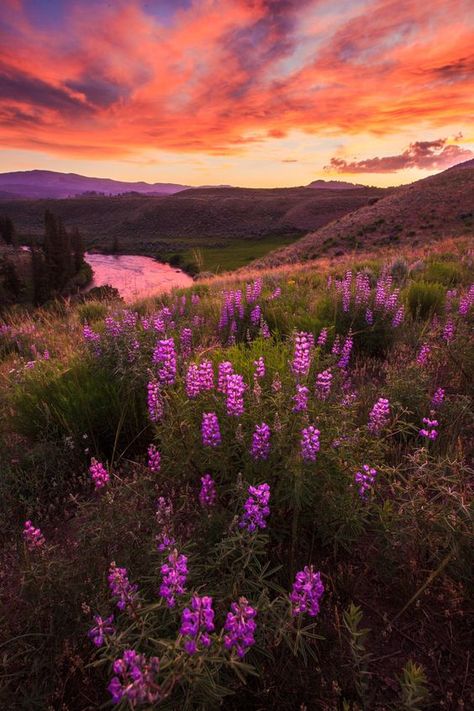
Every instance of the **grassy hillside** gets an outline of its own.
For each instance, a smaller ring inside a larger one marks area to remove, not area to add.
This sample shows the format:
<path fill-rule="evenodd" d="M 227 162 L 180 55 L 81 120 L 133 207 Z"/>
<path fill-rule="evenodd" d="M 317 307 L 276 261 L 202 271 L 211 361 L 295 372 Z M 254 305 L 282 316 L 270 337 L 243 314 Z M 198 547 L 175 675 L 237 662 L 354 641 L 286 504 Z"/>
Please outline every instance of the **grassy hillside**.
<path fill-rule="evenodd" d="M 346 253 L 353 250 L 363 250 L 386 245 L 412 245 L 427 244 L 433 240 L 448 236 L 463 235 L 474 237 L 474 164 L 470 161 L 439 174 L 396 189 L 374 202 L 325 225 L 289 246 L 264 258 L 261 263 L 267 266 L 315 258 L 327 254 Z"/>
<path fill-rule="evenodd" d="M 126 311 L 118 302 L 89 302 L 71 309 L 63 304 L 29 314 L 15 310 L 0 323 L 0 534 L 2 538 L 0 699 L 4 708 L 85 710 L 99 708 L 111 698 L 151 709 L 339 709 L 398 710 L 471 708 L 474 690 L 469 669 L 469 611 L 472 607 L 472 500 L 474 324 L 474 269 L 468 244 L 454 240 L 387 258 L 376 251 L 352 258 L 328 260 L 214 279 L 162 298 L 151 298 Z"/>
<path fill-rule="evenodd" d="M 333 190 L 302 188 L 264 190 L 231 188 L 202 188 L 183 191 L 171 197 L 103 197 L 56 200 L 0 200 L 0 214 L 5 213 L 12 218 L 21 237 L 26 240 L 41 236 L 44 212 L 47 208 L 62 218 L 69 229 L 78 228 L 84 236 L 87 247 L 103 251 L 111 250 L 117 240 L 121 252 L 149 254 L 180 252 L 198 247 L 223 248 L 229 241 L 247 243 L 266 238 L 295 238 L 311 229 L 315 229 L 367 203 L 371 199 L 385 193 L 381 189 L 371 188 Z"/>

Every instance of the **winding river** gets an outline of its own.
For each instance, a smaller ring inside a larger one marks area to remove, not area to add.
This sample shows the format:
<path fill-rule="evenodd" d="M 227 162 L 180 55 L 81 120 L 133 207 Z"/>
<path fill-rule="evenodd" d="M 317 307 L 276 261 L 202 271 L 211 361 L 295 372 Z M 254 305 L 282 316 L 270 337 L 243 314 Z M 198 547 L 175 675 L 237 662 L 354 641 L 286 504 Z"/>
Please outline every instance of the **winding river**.
<path fill-rule="evenodd" d="M 94 271 L 94 277 L 87 289 L 107 284 L 119 290 L 121 296 L 127 302 L 153 295 L 170 291 L 176 287 L 189 287 L 193 282 L 192 278 L 182 271 L 148 257 L 135 255 L 107 255 L 92 253 L 86 253 L 85 258 Z"/>

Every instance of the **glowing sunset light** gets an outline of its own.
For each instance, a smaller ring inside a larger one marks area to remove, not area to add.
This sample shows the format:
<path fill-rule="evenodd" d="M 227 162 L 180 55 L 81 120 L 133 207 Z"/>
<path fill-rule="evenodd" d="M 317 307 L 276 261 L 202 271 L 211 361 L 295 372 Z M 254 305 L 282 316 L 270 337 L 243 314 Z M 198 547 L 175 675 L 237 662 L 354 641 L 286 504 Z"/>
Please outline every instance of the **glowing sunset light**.
<path fill-rule="evenodd" d="M 40 168 L 127 180 L 169 181 L 190 184 L 227 183 L 252 186 L 301 185 L 318 178 L 350 180 L 374 185 L 405 183 L 474 157 L 473 117 L 474 113 L 474 14 L 471 0 L 353 0 L 113 0 L 3 0 L 0 9 L 0 172 Z"/>

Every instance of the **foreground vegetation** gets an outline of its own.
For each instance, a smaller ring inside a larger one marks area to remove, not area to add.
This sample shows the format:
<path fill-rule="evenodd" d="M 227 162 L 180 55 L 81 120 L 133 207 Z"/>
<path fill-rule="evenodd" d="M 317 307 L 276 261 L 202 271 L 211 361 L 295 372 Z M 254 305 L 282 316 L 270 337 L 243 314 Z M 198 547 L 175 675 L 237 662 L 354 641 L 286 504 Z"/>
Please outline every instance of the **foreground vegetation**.
<path fill-rule="evenodd" d="M 411 254 L 386 261 L 372 255 L 356 263 L 334 261 L 327 269 L 310 264 L 196 284 L 195 288 L 125 308 L 117 302 L 89 302 L 71 309 L 59 304 L 29 316 L 13 310 L 0 327 L 2 442 L 0 510 L 3 551 L 2 691 L 4 707 L 92 709 L 112 701 L 122 708 L 249 709 L 468 709 L 474 700 L 470 671 L 468 611 L 472 602 L 472 497 L 474 325 L 473 255 L 461 241 L 423 258 Z"/>

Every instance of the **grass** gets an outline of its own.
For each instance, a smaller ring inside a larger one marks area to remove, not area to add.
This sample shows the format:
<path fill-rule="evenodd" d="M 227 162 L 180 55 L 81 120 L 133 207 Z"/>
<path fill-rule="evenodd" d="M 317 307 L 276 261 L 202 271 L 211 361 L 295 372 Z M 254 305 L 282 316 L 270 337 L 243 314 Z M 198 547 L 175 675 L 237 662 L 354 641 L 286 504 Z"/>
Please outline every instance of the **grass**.
<path fill-rule="evenodd" d="M 210 709 L 374 709 L 468 708 L 474 696 L 469 670 L 469 614 L 473 588 L 472 485 L 474 369 L 473 305 L 460 314 L 474 275 L 467 245 L 448 241 L 433 254 L 411 249 L 395 255 L 375 252 L 351 257 L 218 276 L 165 296 L 146 299 L 127 310 L 120 302 L 92 302 L 72 307 L 63 304 L 29 313 L 16 309 L 7 315 L 0 327 L 0 527 L 2 542 L 1 598 L 5 613 L 0 624 L 3 669 L 0 673 L 0 697 L 5 708 L 82 710 L 107 704 L 113 663 L 128 649 L 162 660 L 156 679 L 163 698 L 144 707 L 204 711 Z M 209 361 L 216 381 L 220 362 L 229 361 L 245 383 L 244 412 L 238 417 L 228 415 L 228 396 L 216 387 L 191 396 L 189 366 Z M 194 594 L 212 596 L 215 626 L 209 650 L 198 638 L 198 653 L 188 656 L 180 630 L 182 613 Z M 244 596 L 256 611 L 255 641 L 241 659 L 224 646 L 222 629 L 232 602 Z M 155 345 L 166 337 L 174 339 L 177 355 L 175 381 L 160 387 L 162 415 L 153 422 L 147 410 L 147 386 L 164 366 Z M 309 565 L 320 574 L 324 589 L 316 616 L 298 614 L 289 596 L 297 573 Z M 164 565 L 173 547 L 187 559 L 186 591 L 169 608 L 160 594 Z M 240 526 L 250 487 L 268 483 L 271 492 L 266 526 L 251 532 Z M 294 373 L 295 330 L 318 339 L 325 328 L 328 341 L 312 350 L 307 372 Z M 137 588 L 121 611 L 106 579 L 114 560 Z M 95 615 L 113 615 L 113 631 L 97 649 L 86 636 Z M 221 444 L 215 448 L 202 446 L 202 415 L 214 411 L 220 426 Z M 368 427 L 371 409 L 381 396 L 390 400 L 390 415 L 377 434 Z M 382 274 L 392 276 L 384 300 L 406 310 L 401 324 L 394 325 L 395 306 L 375 306 L 375 293 Z M 241 315 L 223 319 L 223 290 L 243 290 Z M 312 426 L 319 430 L 319 448 L 313 461 L 302 458 L 302 429 Z M 266 459 L 251 455 L 257 424 L 270 427 L 270 448 Z M 88 469 L 93 457 L 101 461 L 110 475 L 106 487 L 95 491 Z M 22 539 L 26 519 L 42 529 L 46 543 L 31 550 Z M 200 500 L 201 478 L 207 473 L 214 479 L 217 497 L 209 509 Z M 317 375 L 330 368 L 333 384 L 326 400 L 315 394 Z M 363 497 L 356 476 L 366 464 L 377 472 Z M 354 343 L 345 369 L 333 343 L 347 344 L 350 330 Z M 295 410 L 296 385 L 309 387 L 307 409 Z M 347 309 L 338 283 L 350 268 L 353 272 Z M 435 440 L 419 436 L 424 417 L 437 421 Z M 357 270 L 372 284 L 367 298 L 354 286 Z M 146 450 L 153 443 L 160 455 L 160 466 L 151 471 Z M 263 357 L 266 372 L 256 379 L 254 362 Z M 85 322 L 98 335 L 94 341 L 82 338 Z M 421 365 L 418 356 L 423 345 L 430 345 L 428 361 Z M 447 343 L 443 329 L 448 319 L 455 327 Z M 443 403 L 433 405 L 433 393 L 443 387 Z M 191 329 L 191 343 L 183 341 L 183 329 Z M 367 323 L 367 306 L 373 309 L 373 323 Z M 171 550 L 157 549 L 172 537 Z"/>
<path fill-rule="evenodd" d="M 232 271 L 247 266 L 253 261 L 262 257 L 272 250 L 289 245 L 298 239 L 302 235 L 296 235 L 292 237 L 268 237 L 252 240 L 232 240 L 219 247 L 200 247 L 186 250 L 182 255 L 183 264 L 192 263 L 197 264 L 199 271 L 217 273 Z"/>

